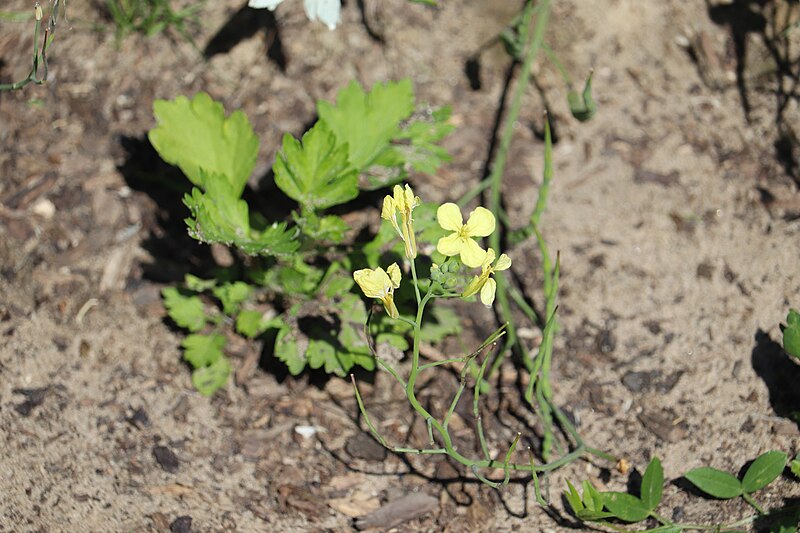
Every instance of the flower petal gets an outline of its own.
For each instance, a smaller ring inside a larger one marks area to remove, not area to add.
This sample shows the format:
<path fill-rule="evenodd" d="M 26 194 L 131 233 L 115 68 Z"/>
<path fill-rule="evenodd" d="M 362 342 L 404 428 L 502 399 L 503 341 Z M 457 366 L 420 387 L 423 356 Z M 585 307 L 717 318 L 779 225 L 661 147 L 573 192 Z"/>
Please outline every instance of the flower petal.
<path fill-rule="evenodd" d="M 481 266 L 485 258 L 487 252 L 482 249 L 473 239 L 461 239 L 462 245 L 460 251 L 460 256 L 462 263 L 469 267 L 473 268 Z"/>
<path fill-rule="evenodd" d="M 444 229 L 457 232 L 462 228 L 463 222 L 463 218 L 460 210 L 456 204 L 452 203 L 445 203 L 438 208 L 437 213 L 437 219 L 440 226 Z"/>
<path fill-rule="evenodd" d="M 452 256 L 459 255 L 464 245 L 464 239 L 460 238 L 457 233 L 453 233 L 445 237 L 440 238 L 437 244 L 437 251 L 446 256 Z"/>
<path fill-rule="evenodd" d="M 396 208 L 394 200 L 391 196 L 388 195 L 384 197 L 383 206 L 381 214 L 381 219 L 389 220 L 395 216 Z"/>
<path fill-rule="evenodd" d="M 357 270 L 353 274 L 354 279 L 366 296 L 370 298 L 382 298 L 388 292 L 391 282 L 387 273 L 380 268 L 376 270 L 368 269 Z"/>
<path fill-rule="evenodd" d="M 494 271 L 501 271 L 510 268 L 512 262 L 509 256 L 504 253 L 503 252 L 498 259 L 494 267 Z"/>
<path fill-rule="evenodd" d="M 494 232 L 496 225 L 495 217 L 488 209 L 479 206 L 474 210 L 471 213 L 466 225 L 466 231 L 469 236 L 485 237 Z"/>
<path fill-rule="evenodd" d="M 493 248 L 488 248 L 484 259 L 481 266 L 483 272 L 489 270 L 496 257 L 496 254 Z"/>
<path fill-rule="evenodd" d="M 397 263 L 392 263 L 387 270 L 387 274 L 391 283 L 393 288 L 398 288 L 400 284 L 401 276 L 401 272 L 399 267 Z"/>
<path fill-rule="evenodd" d="M 496 287 L 496 283 L 494 279 L 489 278 L 483 286 L 481 290 L 480 298 L 482 303 L 488 307 L 492 305 L 495 298 Z"/>

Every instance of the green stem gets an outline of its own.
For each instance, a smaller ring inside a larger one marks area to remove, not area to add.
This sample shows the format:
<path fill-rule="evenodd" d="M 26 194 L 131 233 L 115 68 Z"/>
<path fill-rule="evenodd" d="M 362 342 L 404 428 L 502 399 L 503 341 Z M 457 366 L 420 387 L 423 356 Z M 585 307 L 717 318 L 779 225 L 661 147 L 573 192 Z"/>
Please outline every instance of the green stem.
<path fill-rule="evenodd" d="M 767 514 L 765 510 L 746 492 L 742 492 L 742 498 L 756 510 L 759 514 L 763 515 Z"/>

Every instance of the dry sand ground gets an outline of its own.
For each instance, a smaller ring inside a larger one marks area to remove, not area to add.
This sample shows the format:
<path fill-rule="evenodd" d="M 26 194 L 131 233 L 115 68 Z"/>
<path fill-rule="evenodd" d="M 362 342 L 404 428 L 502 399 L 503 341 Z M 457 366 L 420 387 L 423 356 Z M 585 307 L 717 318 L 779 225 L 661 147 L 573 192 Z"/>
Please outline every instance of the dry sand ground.
<path fill-rule="evenodd" d="M 0 98 L 0 532 L 152 531 L 181 530 L 178 516 L 192 517 L 192 531 L 351 531 L 354 516 L 409 494 L 433 495 L 431 512 L 398 526 L 396 531 L 561 531 L 569 528 L 535 507 L 532 494 L 516 484 L 501 493 L 468 481 L 436 483 L 424 477 L 452 478 L 457 472 L 447 464 L 411 459 L 416 469 L 377 448 L 355 424 L 355 407 L 349 386 L 336 378 L 317 386 L 259 369 L 244 387 L 232 385 L 209 400 L 194 393 L 178 348 L 181 337 L 165 325 L 157 291 L 198 266 L 208 251 L 181 237 L 183 211 L 174 194 L 147 193 L 140 176 L 159 168 L 143 140 L 152 120 L 152 101 L 203 90 L 248 114 L 262 140 L 258 179 L 268 168 L 282 132 L 300 133 L 312 117 L 316 98 L 330 98 L 353 77 L 365 84 L 411 76 L 420 100 L 453 107 L 457 130 L 446 142 L 455 160 L 435 177 L 416 177 L 414 187 L 427 200 L 455 199 L 477 183 L 484 161 L 509 59 L 496 45 L 481 56 L 481 90 L 470 90 L 464 60 L 513 16 L 519 2 L 444 1 L 436 11 L 399 0 L 366 1 L 365 14 L 380 42 L 369 37 L 356 2 L 348 1 L 336 32 L 305 21 L 299 1 L 288 2 L 276 12 L 285 71 L 264 56 L 267 41 L 277 50 L 274 31 L 256 31 L 206 63 L 181 39 L 131 37 L 116 48 L 113 34 L 91 31 L 102 20 L 94 6 L 72 1 L 51 53 L 50 83 Z M 613 0 L 556 2 L 548 39 L 575 78 L 595 67 L 596 118 L 583 125 L 568 117 L 563 84 L 550 66 L 536 68 L 540 92 L 532 85 L 514 141 L 504 194 L 515 224 L 525 220 L 532 208 L 542 169 L 541 116 L 545 99 L 556 122 L 555 179 L 542 229 L 562 259 L 561 325 L 553 373 L 558 403 L 570 409 L 588 443 L 628 459 L 640 471 L 657 454 L 670 480 L 701 464 L 734 471 L 769 448 L 798 452 L 798 427 L 786 417 L 788 410 L 800 408 L 800 371 L 780 355 L 778 326 L 790 305 L 800 306 L 800 200 L 790 152 L 776 150 L 797 120 L 796 98 L 776 117 L 778 79 L 756 17 L 745 17 L 749 9 L 769 19 L 788 2 L 729 2 Z M 704 500 L 671 483 L 666 487 L 662 514 L 693 522 L 729 521 L 750 513 L 744 503 Z M 0 24 L 0 72 L 3 82 L 25 74 L 31 46 L 28 24 Z M 550 496 L 558 510 L 565 477 L 623 491 L 627 478 L 598 461 L 575 463 L 552 477 Z M 401 435 L 410 416 L 383 374 L 363 393 Z M 202 48 L 245 2 L 207 2 L 195 39 Z M 535 300 L 539 301 L 538 255 L 532 243 L 511 250 L 516 271 Z M 758 496 L 768 508 L 800 495 L 800 484 L 782 478 Z M 448 373 L 443 384 L 427 383 L 426 399 L 454 385 Z M 499 436 L 518 429 L 519 421 L 501 414 Z M 318 437 L 306 441 L 293 428 L 316 425 Z M 6 0 L 2 10 L 29 10 L 30 1 Z M 743 63 L 736 58 L 742 41 L 749 46 Z"/>

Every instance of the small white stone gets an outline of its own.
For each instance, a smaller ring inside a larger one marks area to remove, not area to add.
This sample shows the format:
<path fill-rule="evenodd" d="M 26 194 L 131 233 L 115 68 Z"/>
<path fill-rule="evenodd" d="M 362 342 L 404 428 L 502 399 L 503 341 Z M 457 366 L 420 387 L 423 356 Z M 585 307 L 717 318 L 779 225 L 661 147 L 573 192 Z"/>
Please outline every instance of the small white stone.
<path fill-rule="evenodd" d="M 313 437 L 317 433 L 317 429 L 313 426 L 305 425 L 299 425 L 294 428 L 294 432 L 306 439 Z"/>
<path fill-rule="evenodd" d="M 53 218 L 56 210 L 55 206 L 50 200 L 43 198 L 36 202 L 32 208 L 33 213 L 42 217 L 43 218 L 48 220 Z"/>

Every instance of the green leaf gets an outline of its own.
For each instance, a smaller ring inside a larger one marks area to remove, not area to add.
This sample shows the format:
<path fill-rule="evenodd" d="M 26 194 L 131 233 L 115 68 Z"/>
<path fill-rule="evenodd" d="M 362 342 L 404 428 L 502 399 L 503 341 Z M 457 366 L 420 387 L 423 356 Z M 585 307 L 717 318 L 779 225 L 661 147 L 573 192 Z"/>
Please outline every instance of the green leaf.
<path fill-rule="evenodd" d="M 747 493 L 752 493 L 761 489 L 776 479 L 783 471 L 787 463 L 788 456 L 785 452 L 777 450 L 773 450 L 765 453 L 755 459 L 745 473 L 741 483 L 743 491 Z"/>
<path fill-rule="evenodd" d="M 335 106 L 322 100 L 317 103 L 318 115 L 333 131 L 339 145 L 347 144 L 349 167 L 360 172 L 370 167 L 389 146 L 390 141 L 399 133 L 399 123 L 410 116 L 414 108 L 414 97 L 411 81 L 407 79 L 397 82 L 390 82 L 375 85 L 370 92 L 366 94 L 358 82 L 353 81 L 338 93 Z"/>
<path fill-rule="evenodd" d="M 194 291 L 200 293 L 215 287 L 217 283 L 217 279 L 205 280 L 191 274 L 186 274 L 184 282 L 186 286 L 189 290 Z"/>
<path fill-rule="evenodd" d="M 230 196 L 229 187 L 216 176 L 207 178 L 209 189 L 205 194 L 195 187 L 191 193 L 184 196 L 183 202 L 191 210 L 191 217 L 185 220 L 188 227 L 190 236 L 204 243 L 220 243 L 230 246 L 235 246 L 245 253 L 251 255 L 262 255 L 282 257 L 290 257 L 300 246 L 295 229 L 288 231 L 286 223 L 274 223 L 260 232 L 250 228 L 248 206 L 246 202 Z"/>
<path fill-rule="evenodd" d="M 797 457 L 790 462 L 790 470 L 796 477 L 800 478 L 800 455 L 797 456 Z"/>
<path fill-rule="evenodd" d="M 648 466 L 643 476 L 641 486 L 641 499 L 643 503 L 648 509 L 653 510 L 657 507 L 660 502 L 662 496 L 664 479 L 663 469 L 659 459 L 655 456 Z"/>
<path fill-rule="evenodd" d="M 223 312 L 228 315 L 233 315 L 237 310 L 239 305 L 249 297 L 253 289 L 249 284 L 241 281 L 230 283 L 226 283 L 213 289 L 212 293 L 219 299 L 223 306 Z"/>
<path fill-rule="evenodd" d="M 241 334 L 251 339 L 257 337 L 269 329 L 282 327 L 284 324 L 280 317 L 274 317 L 267 320 L 262 312 L 254 310 L 243 310 L 236 316 L 236 331 Z"/>
<path fill-rule="evenodd" d="M 575 487 L 571 483 L 569 480 L 567 480 L 568 490 L 563 493 L 573 512 L 576 515 L 585 508 L 580 495 Z"/>
<path fill-rule="evenodd" d="M 280 360 L 286 364 L 290 374 L 295 376 L 300 374 L 304 369 L 306 365 L 306 360 L 304 354 L 301 354 L 297 343 L 296 336 L 291 327 L 287 326 L 279 331 L 275 341 L 274 350 L 275 356 Z"/>
<path fill-rule="evenodd" d="M 592 97 L 592 80 L 593 72 L 590 73 L 586 80 L 583 91 L 580 96 L 573 88 L 568 93 L 568 103 L 573 117 L 582 122 L 590 120 L 596 113 L 597 107 Z"/>
<path fill-rule="evenodd" d="M 192 374 L 192 382 L 196 389 L 204 396 L 211 396 L 216 390 L 225 385 L 231 372 L 231 367 L 228 359 L 224 357 L 220 357 L 211 365 L 195 369 Z"/>
<path fill-rule="evenodd" d="M 602 510 L 605 502 L 603 494 L 594 487 L 590 482 L 585 480 L 583 483 L 583 502 L 587 509 L 598 511 Z"/>
<path fill-rule="evenodd" d="M 346 233 L 349 229 L 349 225 L 341 217 L 333 215 L 322 217 L 318 217 L 310 211 L 303 214 L 301 218 L 296 221 L 301 228 L 304 234 L 314 241 L 328 241 L 337 244 L 343 241 Z"/>
<path fill-rule="evenodd" d="M 605 507 L 616 517 L 627 522 L 638 522 L 644 520 L 649 516 L 650 510 L 640 499 L 627 493 L 617 492 L 604 492 L 603 494 Z"/>
<path fill-rule="evenodd" d="M 162 290 L 162 296 L 164 300 L 164 304 L 170 317 L 178 326 L 187 329 L 192 332 L 200 331 L 206 324 L 207 318 L 202 300 L 197 295 L 188 295 L 181 292 L 181 290 L 175 287 L 167 287 Z"/>
<path fill-rule="evenodd" d="M 680 533 L 684 529 L 677 525 L 663 525 L 655 528 L 644 530 L 648 533 Z"/>
<path fill-rule="evenodd" d="M 402 157 L 415 171 L 433 175 L 443 163 L 453 159 L 445 149 L 437 144 L 455 129 L 453 125 L 447 123 L 451 115 L 451 108 L 443 107 L 432 112 L 427 120 L 420 120 L 411 122 L 398 134 L 397 139 L 407 140 L 408 144 L 395 147 Z"/>
<path fill-rule="evenodd" d="M 787 325 L 783 332 L 783 341 L 784 349 L 788 354 L 798 358 L 800 358 L 800 313 L 791 308 L 786 319 Z"/>
<path fill-rule="evenodd" d="M 302 136 L 302 144 L 289 134 L 284 135 L 282 150 L 278 153 L 273 169 L 275 182 L 286 195 L 297 201 L 306 209 L 322 209 L 347 202 L 358 196 L 358 172 L 348 165 L 348 148 L 343 142 L 337 142 L 337 137 L 323 121 L 319 121 Z"/>
<path fill-rule="evenodd" d="M 684 477 L 702 491 L 716 498 L 723 499 L 728 499 L 737 497 L 742 494 L 742 485 L 737 478 L 730 474 L 710 467 L 701 467 L 688 471 Z"/>
<path fill-rule="evenodd" d="M 154 113 L 158 125 L 148 133 L 150 142 L 164 160 L 179 167 L 193 184 L 204 189 L 206 185 L 200 169 L 204 169 L 209 174 L 218 174 L 227 180 L 236 199 L 240 196 L 254 168 L 258 151 L 259 141 L 244 113 L 236 110 L 226 119 L 222 104 L 211 99 L 208 94 L 200 92 L 191 101 L 182 95 L 172 101 L 156 100 L 154 104 Z"/>
<path fill-rule="evenodd" d="M 184 359 L 190 363 L 195 369 L 213 364 L 223 356 L 222 350 L 225 344 L 225 336 L 216 333 L 208 335 L 194 334 L 189 335 L 183 340 L 182 345 L 184 349 Z"/>

